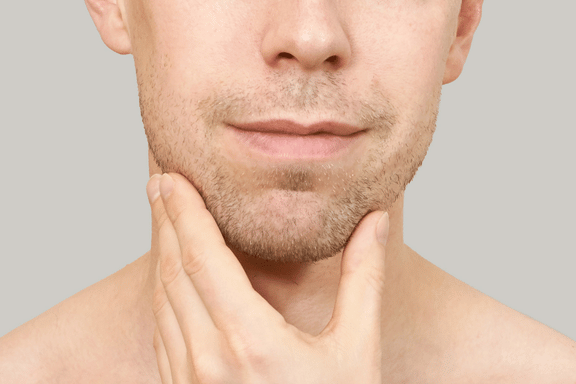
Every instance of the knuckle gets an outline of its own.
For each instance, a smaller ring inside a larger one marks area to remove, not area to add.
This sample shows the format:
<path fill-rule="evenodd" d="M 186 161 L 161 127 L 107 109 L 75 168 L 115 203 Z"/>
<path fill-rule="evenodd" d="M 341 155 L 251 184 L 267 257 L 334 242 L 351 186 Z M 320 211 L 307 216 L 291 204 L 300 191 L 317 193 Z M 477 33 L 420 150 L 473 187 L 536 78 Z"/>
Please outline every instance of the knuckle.
<path fill-rule="evenodd" d="M 167 214 L 164 209 L 157 209 L 157 212 L 156 223 L 159 229 L 165 227 L 165 226 L 169 220 L 169 218 Z M 156 203 L 159 204 L 159 202 Z"/>
<path fill-rule="evenodd" d="M 193 277 L 202 274 L 206 270 L 207 264 L 207 259 L 209 256 L 206 251 L 198 250 L 193 250 L 193 244 L 184 244 L 182 251 L 182 267 L 188 276 Z"/>
<path fill-rule="evenodd" d="M 208 353 L 200 353 L 194 356 L 192 364 L 196 377 L 200 383 L 208 383 L 212 384 L 229 382 L 227 375 L 227 368 L 220 359 Z"/>
<path fill-rule="evenodd" d="M 384 294 L 385 280 L 385 275 L 383 271 L 379 268 L 372 266 L 367 266 L 368 269 L 366 273 L 366 280 L 369 286 L 374 289 L 376 293 L 380 295 Z"/>
<path fill-rule="evenodd" d="M 173 255 L 168 254 L 161 257 L 159 261 L 160 265 L 160 276 L 161 280 L 164 285 L 169 285 L 178 278 L 182 270 L 182 266 L 177 257 Z"/>
<path fill-rule="evenodd" d="M 186 205 L 182 204 L 177 201 L 173 201 L 172 206 L 170 212 L 170 219 L 174 224 L 175 227 L 181 226 L 184 224 L 183 222 L 186 216 L 185 214 L 184 214 L 186 210 Z"/>
<path fill-rule="evenodd" d="M 270 349 L 266 347 L 265 343 L 260 342 L 256 342 L 256 340 L 245 332 L 240 331 L 236 329 L 233 333 L 229 333 L 228 337 L 228 344 L 236 363 L 241 367 L 248 368 L 248 371 L 252 371 L 261 372 L 267 368 L 271 354 L 266 350 Z"/>

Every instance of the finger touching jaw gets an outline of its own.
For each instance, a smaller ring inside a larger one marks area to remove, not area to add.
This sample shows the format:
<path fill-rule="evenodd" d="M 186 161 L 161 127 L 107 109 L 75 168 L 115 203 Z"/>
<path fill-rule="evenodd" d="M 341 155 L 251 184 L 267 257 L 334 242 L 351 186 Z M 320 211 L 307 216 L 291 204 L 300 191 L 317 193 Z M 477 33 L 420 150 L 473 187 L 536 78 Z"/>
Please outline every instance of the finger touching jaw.
<path fill-rule="evenodd" d="M 187 239 L 180 238 L 180 242 L 195 244 L 207 242 L 213 245 L 226 246 L 225 242 L 213 217 L 207 209 L 204 201 L 198 192 L 186 178 L 179 174 L 175 173 L 167 173 L 162 175 L 159 186 L 160 192 L 167 214 L 179 235 L 191 235 Z"/>

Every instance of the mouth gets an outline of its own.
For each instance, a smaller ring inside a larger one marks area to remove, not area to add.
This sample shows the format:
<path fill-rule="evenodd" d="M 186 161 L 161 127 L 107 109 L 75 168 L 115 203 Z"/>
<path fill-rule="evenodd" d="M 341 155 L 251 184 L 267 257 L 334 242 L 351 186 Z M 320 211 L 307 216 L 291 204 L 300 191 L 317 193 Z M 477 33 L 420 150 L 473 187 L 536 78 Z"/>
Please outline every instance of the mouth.
<path fill-rule="evenodd" d="M 264 158 L 269 161 L 314 161 L 334 159 L 343 155 L 351 150 L 366 131 L 352 125 L 328 121 L 320 122 L 306 126 L 286 120 L 271 120 L 260 122 L 228 125 L 230 135 L 237 145 L 232 147 L 241 148 L 251 157 Z"/>
<path fill-rule="evenodd" d="M 253 132 L 271 133 L 295 135 L 299 135 L 303 136 L 320 134 L 324 133 L 336 136 L 348 136 L 362 131 L 362 129 L 353 125 L 329 121 L 318 122 L 310 125 L 302 125 L 289 120 L 271 120 L 266 121 L 238 124 L 231 124 L 235 127 L 241 130 Z"/>

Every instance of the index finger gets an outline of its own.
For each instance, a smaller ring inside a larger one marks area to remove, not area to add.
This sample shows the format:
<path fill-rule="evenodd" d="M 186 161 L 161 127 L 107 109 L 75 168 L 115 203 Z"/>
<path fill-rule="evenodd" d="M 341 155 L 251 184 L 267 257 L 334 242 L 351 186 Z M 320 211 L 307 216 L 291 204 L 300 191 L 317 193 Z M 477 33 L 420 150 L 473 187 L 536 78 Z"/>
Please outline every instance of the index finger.
<path fill-rule="evenodd" d="M 241 324 L 247 328 L 259 327 L 263 316 L 269 320 L 276 318 L 281 323 L 285 319 L 254 290 L 242 266 L 232 251 L 228 248 L 215 220 L 207 209 L 203 199 L 189 181 L 179 174 L 172 173 L 163 175 L 160 182 L 160 189 L 166 212 L 173 224 L 180 246 L 183 268 L 190 277 L 198 293 L 218 328 L 224 330 L 229 326 Z"/>

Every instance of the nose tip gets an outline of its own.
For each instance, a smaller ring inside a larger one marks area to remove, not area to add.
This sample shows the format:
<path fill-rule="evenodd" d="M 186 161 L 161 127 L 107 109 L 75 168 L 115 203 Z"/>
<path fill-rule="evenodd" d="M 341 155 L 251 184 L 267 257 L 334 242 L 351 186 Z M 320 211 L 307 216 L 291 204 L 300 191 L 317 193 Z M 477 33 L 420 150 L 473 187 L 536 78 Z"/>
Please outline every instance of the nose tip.
<path fill-rule="evenodd" d="M 312 9 L 308 8 L 304 10 L 298 9 L 282 13 L 282 17 L 277 17 L 275 21 L 265 35 L 262 44 L 262 55 L 267 64 L 274 67 L 296 63 L 306 70 L 323 69 L 333 70 L 341 68 L 348 63 L 351 53 L 349 40 L 334 10 L 325 5 L 321 6 L 318 5 Z M 300 4 L 309 3 L 301 0 Z M 291 14 L 295 17 L 286 17 Z"/>

